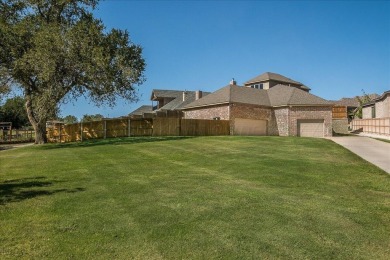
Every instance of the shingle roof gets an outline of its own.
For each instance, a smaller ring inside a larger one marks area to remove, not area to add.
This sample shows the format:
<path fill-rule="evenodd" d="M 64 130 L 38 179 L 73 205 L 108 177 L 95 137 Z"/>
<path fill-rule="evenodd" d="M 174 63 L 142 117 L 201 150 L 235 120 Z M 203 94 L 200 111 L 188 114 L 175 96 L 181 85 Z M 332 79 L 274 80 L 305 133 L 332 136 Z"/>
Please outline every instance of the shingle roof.
<path fill-rule="evenodd" d="M 256 77 L 245 82 L 245 85 L 252 83 L 260 82 L 264 81 L 273 80 L 282 82 L 287 83 L 302 85 L 303 85 L 302 83 L 298 82 L 279 74 L 270 72 L 266 72 Z"/>
<path fill-rule="evenodd" d="M 197 107 L 214 105 L 232 103 L 240 103 L 266 106 L 270 106 L 270 103 L 267 94 L 266 90 L 261 90 L 244 87 L 242 87 L 235 85 L 228 85 L 212 93 L 207 96 L 193 102 L 185 106 L 184 105 L 184 109 L 192 107 Z"/>
<path fill-rule="evenodd" d="M 375 104 L 375 103 L 384 99 L 388 95 L 390 95 L 390 90 L 383 92 L 383 94 L 382 95 L 374 94 L 369 94 L 368 96 L 370 97 L 371 101 L 364 104 L 363 103 L 363 107 Z"/>
<path fill-rule="evenodd" d="M 214 105 L 218 104 L 229 103 L 230 97 L 230 85 L 228 85 L 210 94 L 192 102 L 191 103 L 184 106 L 184 108 L 196 106 L 197 107 L 199 106 L 210 105 L 210 104 Z"/>
<path fill-rule="evenodd" d="M 169 90 L 154 90 L 153 89 L 151 98 L 152 100 L 156 100 L 160 98 L 172 98 L 172 101 L 169 102 L 165 105 L 157 110 L 177 110 L 182 108 L 192 102 L 195 101 L 196 91 L 191 91 Z M 202 97 L 204 97 L 211 93 L 209 92 L 203 92 L 202 90 Z M 184 93 L 185 91 L 186 95 L 185 101 L 183 101 L 183 91 Z"/>
<path fill-rule="evenodd" d="M 143 115 L 143 113 L 149 113 L 153 112 L 153 107 L 148 105 L 144 105 L 140 107 L 130 113 L 129 112 L 129 116 L 134 115 Z"/>
<path fill-rule="evenodd" d="M 186 97 L 184 102 L 183 99 L 183 92 L 181 92 L 180 96 L 179 96 L 164 106 L 159 109 L 162 110 L 175 110 L 180 109 L 189 104 L 195 101 L 195 91 L 186 91 Z M 211 93 L 208 92 L 202 92 L 202 97 L 204 97 Z"/>
<path fill-rule="evenodd" d="M 241 87 L 236 85 L 228 85 L 205 97 L 195 101 L 183 107 L 183 109 L 186 109 L 198 107 L 232 103 L 239 103 L 271 107 L 274 106 L 299 105 L 332 105 L 332 103 L 319 97 L 297 88 L 293 88 L 288 86 L 279 84 L 268 90 L 262 90 L 245 87 Z"/>
<path fill-rule="evenodd" d="M 272 106 L 298 105 L 332 105 L 332 102 L 326 100 L 307 92 L 297 88 L 293 88 L 285 85 L 280 84 L 275 86 L 268 90 L 268 95 Z"/>
<path fill-rule="evenodd" d="M 355 107 L 359 107 L 359 102 L 358 98 L 360 97 L 362 99 L 365 97 L 363 96 L 356 96 L 352 98 L 343 98 L 339 100 L 330 101 L 336 106 L 340 106 Z M 375 94 L 368 94 L 367 96 L 372 100 L 374 100 L 381 96 L 378 96 L 380 95 L 373 93 Z"/>
<path fill-rule="evenodd" d="M 333 101 L 332 101 L 335 106 L 342 106 L 353 107 L 357 107 L 359 106 L 359 102 L 357 98 L 355 97 L 353 98 L 343 98 L 339 100 Z"/>
<path fill-rule="evenodd" d="M 168 90 L 154 89 L 152 92 L 151 96 L 151 100 L 155 100 L 157 98 L 175 98 L 180 96 L 181 94 L 182 96 L 183 91 L 177 90 Z"/>

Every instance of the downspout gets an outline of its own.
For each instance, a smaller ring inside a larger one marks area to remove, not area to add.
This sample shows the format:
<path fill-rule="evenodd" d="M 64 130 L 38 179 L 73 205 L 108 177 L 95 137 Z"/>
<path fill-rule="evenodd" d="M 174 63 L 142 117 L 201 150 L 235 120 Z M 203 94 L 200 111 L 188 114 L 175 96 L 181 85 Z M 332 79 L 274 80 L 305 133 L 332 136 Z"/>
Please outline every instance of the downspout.
<path fill-rule="evenodd" d="M 290 123 L 291 125 L 291 119 L 290 121 L 291 115 L 290 114 L 291 106 L 286 107 L 288 108 L 288 125 L 287 125 L 288 127 L 287 131 L 288 129 L 288 136 L 291 136 L 290 130 L 291 128 Z"/>

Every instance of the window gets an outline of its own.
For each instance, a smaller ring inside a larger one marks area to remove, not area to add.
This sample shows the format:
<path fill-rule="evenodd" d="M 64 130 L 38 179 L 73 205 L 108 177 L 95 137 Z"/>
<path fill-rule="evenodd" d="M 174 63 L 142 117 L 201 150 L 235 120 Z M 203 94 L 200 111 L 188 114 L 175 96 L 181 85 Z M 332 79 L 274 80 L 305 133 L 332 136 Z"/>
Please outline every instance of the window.
<path fill-rule="evenodd" d="M 371 116 L 372 118 L 376 118 L 375 108 L 375 104 L 371 109 Z"/>
<path fill-rule="evenodd" d="M 252 87 L 250 88 L 258 89 L 262 89 L 263 88 L 263 84 L 258 85 L 260 84 L 254 84 L 250 86 Z"/>
<path fill-rule="evenodd" d="M 262 83 L 259 85 L 259 89 L 263 89 L 263 85 Z"/>

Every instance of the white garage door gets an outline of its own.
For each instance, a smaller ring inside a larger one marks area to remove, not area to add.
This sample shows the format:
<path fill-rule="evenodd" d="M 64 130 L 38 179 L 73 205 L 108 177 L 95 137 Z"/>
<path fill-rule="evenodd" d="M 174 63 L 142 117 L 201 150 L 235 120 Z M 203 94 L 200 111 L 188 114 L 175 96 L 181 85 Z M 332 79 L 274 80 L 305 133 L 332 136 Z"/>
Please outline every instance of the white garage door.
<path fill-rule="evenodd" d="M 304 137 L 324 137 L 324 120 L 298 120 L 298 128 L 299 136 Z"/>
<path fill-rule="evenodd" d="M 248 119 L 236 118 L 235 121 L 234 134 L 237 135 L 245 135 L 249 136 L 254 135 L 266 135 L 267 133 L 267 121 L 265 120 L 258 120 Z"/>

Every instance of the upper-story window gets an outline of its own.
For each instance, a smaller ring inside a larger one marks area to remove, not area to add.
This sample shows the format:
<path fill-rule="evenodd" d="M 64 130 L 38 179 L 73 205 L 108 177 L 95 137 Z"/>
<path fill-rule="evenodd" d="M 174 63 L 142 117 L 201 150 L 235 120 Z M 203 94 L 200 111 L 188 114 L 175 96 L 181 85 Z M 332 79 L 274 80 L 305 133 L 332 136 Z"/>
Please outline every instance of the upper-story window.
<path fill-rule="evenodd" d="M 372 118 L 376 118 L 375 104 L 371 109 L 371 114 Z"/>
<path fill-rule="evenodd" d="M 258 89 L 263 89 L 263 84 L 262 83 L 260 84 L 255 84 L 251 85 L 251 88 Z"/>

